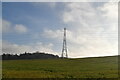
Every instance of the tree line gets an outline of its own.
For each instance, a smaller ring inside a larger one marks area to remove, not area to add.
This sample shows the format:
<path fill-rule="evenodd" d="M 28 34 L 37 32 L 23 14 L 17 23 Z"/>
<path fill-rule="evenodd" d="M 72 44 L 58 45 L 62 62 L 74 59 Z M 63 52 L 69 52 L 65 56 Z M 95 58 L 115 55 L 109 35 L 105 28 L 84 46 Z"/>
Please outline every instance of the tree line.
<path fill-rule="evenodd" d="M 26 52 L 24 53 L 17 55 L 19 54 L 7 54 L 3 53 L 2 56 L 2 60 L 15 60 L 28 59 L 50 59 L 55 58 L 53 59 L 58 58 L 60 57 L 57 55 L 50 54 L 42 52 L 40 52 L 28 53 Z"/>

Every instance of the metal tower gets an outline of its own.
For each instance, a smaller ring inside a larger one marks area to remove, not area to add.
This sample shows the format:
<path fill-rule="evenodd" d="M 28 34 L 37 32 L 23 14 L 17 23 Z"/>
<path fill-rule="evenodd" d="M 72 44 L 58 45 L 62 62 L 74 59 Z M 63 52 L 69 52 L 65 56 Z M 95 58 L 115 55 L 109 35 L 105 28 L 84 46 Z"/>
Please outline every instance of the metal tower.
<path fill-rule="evenodd" d="M 66 36 L 66 28 L 64 28 L 64 32 L 63 43 L 62 53 L 61 57 L 64 58 L 68 58 L 67 49 Z"/>

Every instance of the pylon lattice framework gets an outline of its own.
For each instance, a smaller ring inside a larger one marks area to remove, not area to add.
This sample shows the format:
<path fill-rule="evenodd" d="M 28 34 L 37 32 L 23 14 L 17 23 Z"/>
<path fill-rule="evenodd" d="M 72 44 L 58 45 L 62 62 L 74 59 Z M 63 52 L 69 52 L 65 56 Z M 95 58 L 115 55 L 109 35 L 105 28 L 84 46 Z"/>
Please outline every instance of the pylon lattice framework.
<path fill-rule="evenodd" d="M 68 58 L 67 49 L 66 36 L 66 28 L 64 28 L 64 32 L 63 43 L 62 53 L 61 57 L 64 58 Z"/>

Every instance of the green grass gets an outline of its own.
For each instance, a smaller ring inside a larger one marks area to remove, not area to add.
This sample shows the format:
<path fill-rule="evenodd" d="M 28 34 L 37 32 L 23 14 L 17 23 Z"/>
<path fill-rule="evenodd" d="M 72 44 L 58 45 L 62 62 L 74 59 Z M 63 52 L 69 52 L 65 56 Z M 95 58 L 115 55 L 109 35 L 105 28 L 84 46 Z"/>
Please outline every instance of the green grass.
<path fill-rule="evenodd" d="M 109 57 L 93 58 L 69 59 L 51 59 L 33 60 L 3 60 L 3 69 L 2 74 L 3 72 L 3 78 L 117 78 L 118 76 L 118 57 L 116 56 L 112 57 Z"/>

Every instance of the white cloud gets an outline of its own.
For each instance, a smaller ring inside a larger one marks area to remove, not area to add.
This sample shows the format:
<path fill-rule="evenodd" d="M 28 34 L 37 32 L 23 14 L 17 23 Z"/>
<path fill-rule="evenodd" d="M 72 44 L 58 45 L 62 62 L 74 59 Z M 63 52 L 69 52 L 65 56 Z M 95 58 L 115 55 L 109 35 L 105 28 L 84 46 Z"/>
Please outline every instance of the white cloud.
<path fill-rule="evenodd" d="M 64 22 L 67 22 L 65 23 L 70 22 L 74 21 L 73 17 L 68 13 L 64 13 L 63 17 L 65 18 L 63 18 Z"/>
<path fill-rule="evenodd" d="M 18 33 L 26 33 L 28 31 L 27 27 L 21 24 L 13 24 L 10 22 L 6 20 L 2 20 L 2 32 L 5 33 L 15 32 Z"/>
<path fill-rule="evenodd" d="M 2 31 L 3 33 L 7 33 L 11 31 L 12 30 L 11 27 L 11 23 L 5 20 L 2 20 Z"/>
<path fill-rule="evenodd" d="M 26 33 L 27 31 L 27 30 L 26 26 L 25 26 L 21 24 L 16 24 L 14 28 L 16 32 L 21 33 Z"/>
<path fill-rule="evenodd" d="M 47 38 L 57 38 L 61 39 L 62 37 L 61 33 L 62 34 L 63 33 L 62 30 L 55 30 L 55 31 L 48 29 L 44 29 L 42 36 L 46 37 Z"/>
<path fill-rule="evenodd" d="M 118 20 L 117 21 L 118 15 L 118 3 L 114 3 L 116 2 L 112 3 L 108 3 L 104 4 L 104 6 L 97 9 L 99 9 L 104 13 L 103 16 L 107 21 L 110 21 L 113 23 L 113 22 L 117 22 Z M 108 19 L 109 20 L 107 20 L 107 19 Z"/>
<path fill-rule="evenodd" d="M 19 45 L 14 43 L 10 43 L 6 41 L 3 41 L 2 44 L 2 51 L 3 53 L 7 53 L 18 54 L 26 52 L 36 52 L 37 51 L 49 53 L 53 53 L 53 51 L 56 55 L 58 53 L 56 53 L 52 50 L 53 44 L 49 43 L 50 44 L 43 44 L 42 42 L 38 42 L 33 44 L 23 45 Z"/>
<path fill-rule="evenodd" d="M 63 15 L 61 19 L 62 20 L 64 24 L 69 25 L 69 27 L 67 27 L 67 33 L 68 51 L 70 53 L 68 53 L 70 57 L 82 57 L 99 56 L 105 56 L 114 55 L 118 55 L 118 9 L 117 5 L 119 4 L 103 3 L 105 4 L 98 7 L 97 7 L 90 3 L 66 3 L 65 6 L 65 10 L 63 11 Z M 58 40 L 61 36 L 63 32 L 62 30 L 48 30 L 50 29 L 46 30 L 45 29 L 44 34 L 47 36 L 45 37 L 52 38 Z"/>

